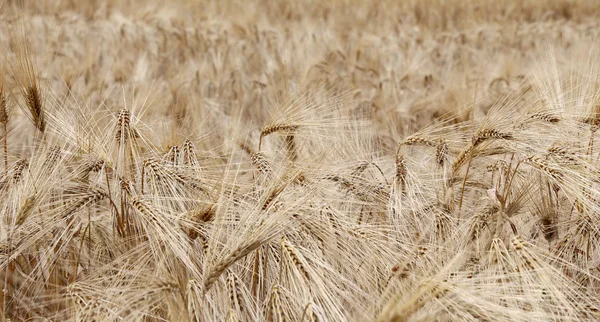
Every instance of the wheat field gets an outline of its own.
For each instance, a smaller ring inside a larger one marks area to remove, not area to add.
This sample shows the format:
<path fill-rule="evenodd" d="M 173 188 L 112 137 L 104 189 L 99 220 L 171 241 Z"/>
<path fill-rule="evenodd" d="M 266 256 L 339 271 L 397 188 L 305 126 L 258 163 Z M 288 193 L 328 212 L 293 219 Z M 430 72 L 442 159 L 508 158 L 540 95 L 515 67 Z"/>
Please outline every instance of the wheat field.
<path fill-rule="evenodd" d="M 600 321 L 600 2 L 591 0 L 381 0 L 282 1 L 198 0 L 146 1 L 138 0 L 42 1 L 4 0 L 0 4 L 0 321 L 541 321 Z"/>

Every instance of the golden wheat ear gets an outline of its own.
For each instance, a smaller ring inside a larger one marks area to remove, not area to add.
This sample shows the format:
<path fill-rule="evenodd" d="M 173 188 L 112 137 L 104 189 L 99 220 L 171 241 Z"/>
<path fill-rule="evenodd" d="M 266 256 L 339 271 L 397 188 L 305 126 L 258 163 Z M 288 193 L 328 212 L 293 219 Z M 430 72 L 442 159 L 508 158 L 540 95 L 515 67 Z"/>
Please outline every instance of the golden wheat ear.
<path fill-rule="evenodd" d="M 11 31 L 12 36 L 15 37 L 17 45 L 16 62 L 12 68 L 13 75 L 21 93 L 24 103 L 20 105 L 26 112 L 26 114 L 37 130 L 44 134 L 46 128 L 45 107 L 45 97 L 43 94 L 36 65 L 34 61 L 34 57 L 29 45 L 27 37 L 28 31 L 24 24 L 19 31 L 15 30 Z"/>
<path fill-rule="evenodd" d="M 117 123 L 115 129 L 115 138 L 120 146 L 123 142 L 123 144 L 129 139 L 131 132 L 130 121 L 131 123 L 131 112 L 125 109 L 120 109 L 117 119 Z"/>
<path fill-rule="evenodd" d="M 260 151 L 261 150 L 263 138 L 277 132 L 285 132 L 289 133 L 297 129 L 298 125 L 282 123 L 278 123 L 276 124 L 268 125 L 263 128 L 260 134 L 259 145 L 258 150 Z"/>

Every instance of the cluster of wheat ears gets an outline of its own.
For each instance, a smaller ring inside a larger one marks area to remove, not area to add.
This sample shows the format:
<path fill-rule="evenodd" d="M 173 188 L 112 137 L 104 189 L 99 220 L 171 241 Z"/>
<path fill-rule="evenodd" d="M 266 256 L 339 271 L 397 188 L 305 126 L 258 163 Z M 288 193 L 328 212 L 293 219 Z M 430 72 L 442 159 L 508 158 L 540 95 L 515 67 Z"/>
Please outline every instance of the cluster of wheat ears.
<path fill-rule="evenodd" d="M 176 2 L 183 11 L 109 1 L 80 9 L 69 1 L 27 6 L 9 0 L 2 14 L 0 89 L 0 318 L 4 321 L 598 321 L 600 317 L 600 69 L 597 50 L 586 39 L 594 38 L 598 21 L 585 19 L 582 0 L 548 13 L 526 0 L 530 13 L 522 19 L 512 10 L 487 12 L 471 1 L 450 1 L 457 11 L 407 1 L 387 9 L 363 2 L 360 16 L 333 4 L 264 2 L 253 12 L 236 9 L 235 1 L 203 2 L 200 9 L 185 1 Z M 271 26 L 260 25 L 255 16 L 265 14 Z M 476 26 L 465 26 L 466 11 Z M 199 16 L 183 19 L 186 10 Z M 535 49 L 552 42 L 548 50 Z"/>

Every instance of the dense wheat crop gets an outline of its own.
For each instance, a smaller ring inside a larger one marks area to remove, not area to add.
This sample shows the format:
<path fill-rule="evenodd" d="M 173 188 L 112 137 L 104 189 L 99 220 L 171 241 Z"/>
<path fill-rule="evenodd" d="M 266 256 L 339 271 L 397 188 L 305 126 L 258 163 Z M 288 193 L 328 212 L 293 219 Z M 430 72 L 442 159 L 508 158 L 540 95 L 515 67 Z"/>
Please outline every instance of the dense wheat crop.
<path fill-rule="evenodd" d="M 0 315 L 2 321 L 595 321 L 600 319 L 600 65 L 600 2 L 590 0 L 466 1 L 462 0 L 344 1 L 133 1 L 8 1 L 0 2 Z"/>

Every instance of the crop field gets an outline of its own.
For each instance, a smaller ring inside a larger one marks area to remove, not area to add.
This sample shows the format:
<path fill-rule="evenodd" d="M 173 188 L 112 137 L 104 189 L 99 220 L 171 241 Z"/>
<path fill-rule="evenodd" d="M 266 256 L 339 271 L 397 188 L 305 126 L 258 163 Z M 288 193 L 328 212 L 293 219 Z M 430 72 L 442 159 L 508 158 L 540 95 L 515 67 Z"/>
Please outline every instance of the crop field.
<path fill-rule="evenodd" d="M 599 321 L 600 313 L 600 1 L 588 0 L 329 0 L 195 0 L 150 1 L 134 0 L 44 1 L 0 0 L 0 321 L 271 321 L 412 321 Z"/>

